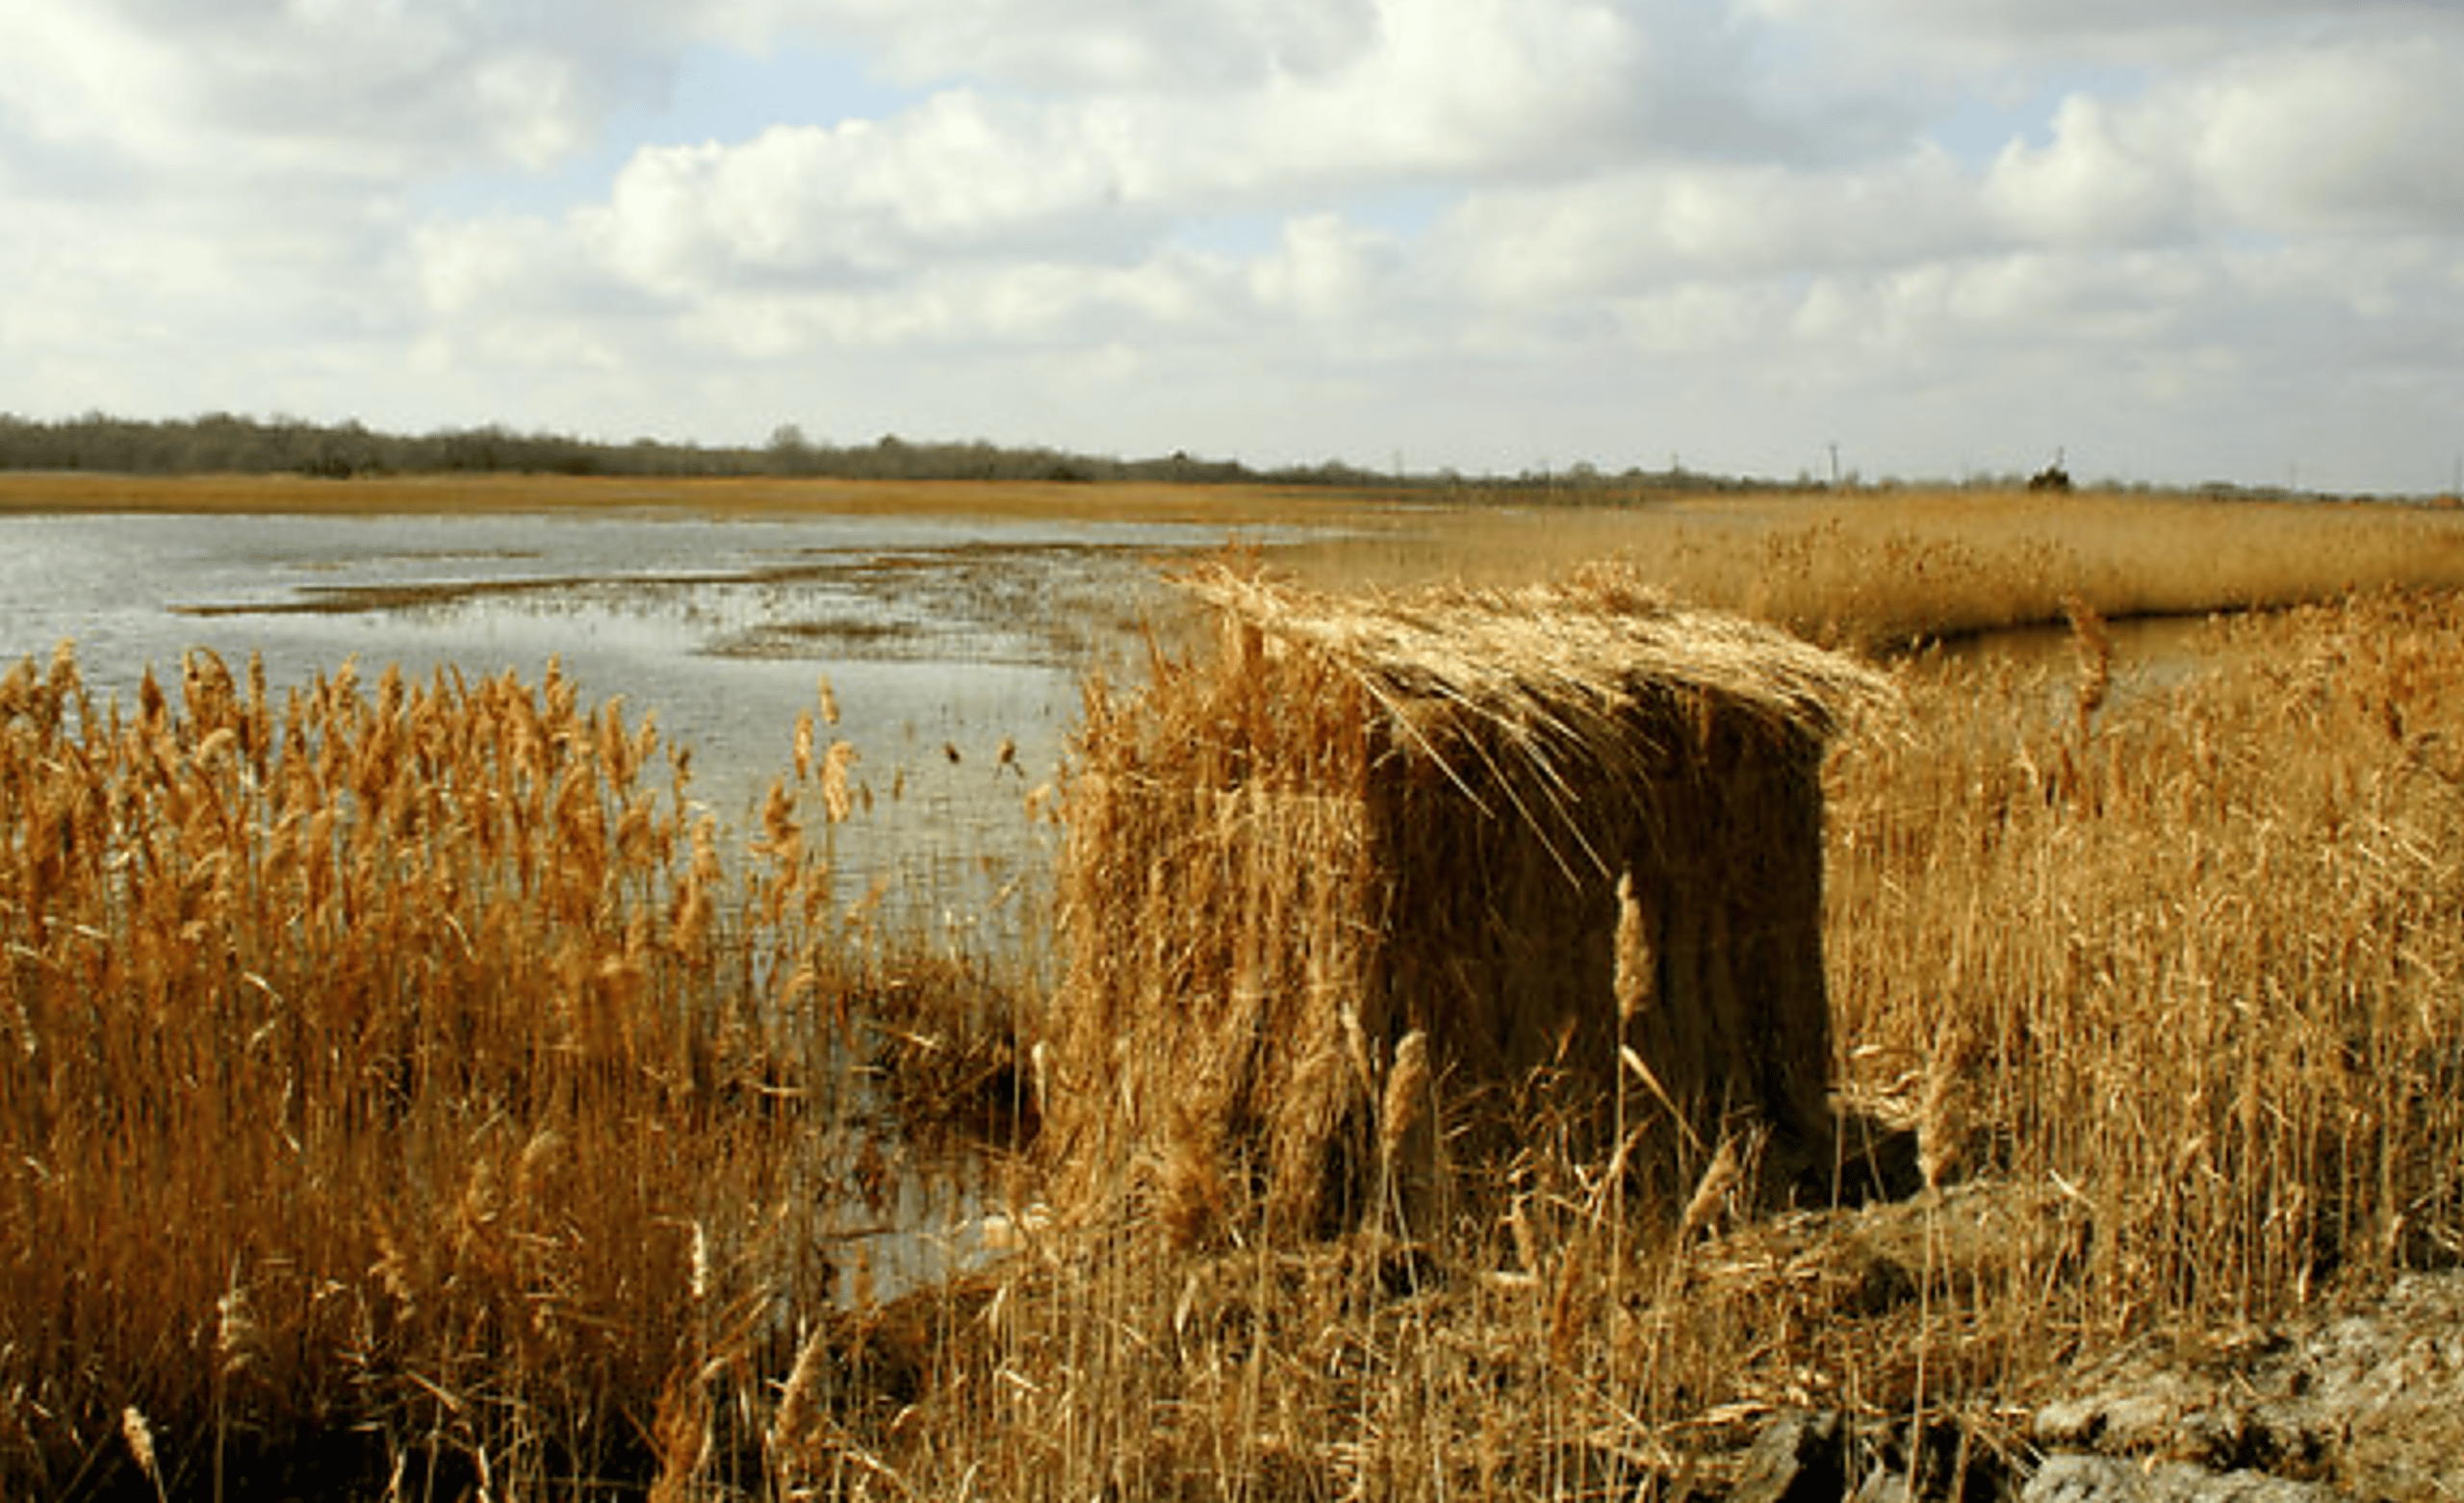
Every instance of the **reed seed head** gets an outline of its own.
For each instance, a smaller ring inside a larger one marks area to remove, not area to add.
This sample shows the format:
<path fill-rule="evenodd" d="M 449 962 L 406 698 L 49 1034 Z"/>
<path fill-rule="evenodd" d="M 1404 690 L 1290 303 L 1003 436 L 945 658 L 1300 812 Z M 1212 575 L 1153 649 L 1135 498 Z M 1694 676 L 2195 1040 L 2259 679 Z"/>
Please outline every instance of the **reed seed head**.
<path fill-rule="evenodd" d="M 1413 1030 L 1398 1042 L 1379 1111 L 1379 1154 L 1381 1162 L 1391 1166 L 1408 1134 L 1419 1125 L 1426 1109 L 1432 1076 L 1426 1036 L 1422 1030 Z"/>

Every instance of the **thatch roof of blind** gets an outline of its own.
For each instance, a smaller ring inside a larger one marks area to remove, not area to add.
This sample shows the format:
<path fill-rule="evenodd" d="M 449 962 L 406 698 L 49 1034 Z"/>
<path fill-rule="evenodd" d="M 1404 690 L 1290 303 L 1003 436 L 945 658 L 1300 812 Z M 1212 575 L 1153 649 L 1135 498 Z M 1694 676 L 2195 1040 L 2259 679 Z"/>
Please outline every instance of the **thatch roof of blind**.
<path fill-rule="evenodd" d="M 1621 567 L 1593 567 L 1564 583 L 1498 590 L 1449 589 L 1409 596 L 1329 597 L 1270 580 L 1253 572 L 1212 564 L 1183 578 L 1189 590 L 1262 639 L 1303 648 L 1357 684 L 1387 720 L 1398 742 L 1428 759 L 1478 803 L 1480 785 L 1502 790 L 1533 831 L 1567 864 L 1561 834 L 1585 847 L 1578 810 L 1604 778 L 1650 777 L 1700 716 L 1740 716 L 1768 729 L 1822 740 L 1854 714 L 1888 701 L 1889 681 L 1872 669 L 1777 628 L 1737 616 L 1678 606 Z"/>
<path fill-rule="evenodd" d="M 1680 607 L 1623 569 L 1591 568 L 1566 583 L 1507 590 L 1445 590 L 1414 595 L 1330 598 L 1217 564 L 1185 576 L 1183 583 L 1201 599 L 1269 637 L 1308 646 L 1358 677 L 1380 703 L 1424 717 L 1431 705 L 1446 707 L 1526 740 L 1597 743 L 1597 734 L 1642 703 L 1663 702 L 1670 691 L 1703 696 L 1718 706 L 1822 737 L 1858 710 L 1885 701 L 1888 681 L 1869 668 L 1772 626 L 1738 616 Z"/>

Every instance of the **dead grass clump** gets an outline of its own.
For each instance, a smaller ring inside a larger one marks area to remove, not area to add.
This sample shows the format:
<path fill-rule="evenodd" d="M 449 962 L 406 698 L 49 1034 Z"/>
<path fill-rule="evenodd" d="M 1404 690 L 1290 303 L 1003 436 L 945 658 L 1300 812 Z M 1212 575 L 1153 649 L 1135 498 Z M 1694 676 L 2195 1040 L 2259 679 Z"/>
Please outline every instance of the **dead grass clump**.
<path fill-rule="evenodd" d="M 1362 601 L 1317 598 L 1222 569 L 1192 580 L 1221 619 L 1216 653 L 1156 661 L 1153 686 L 1135 701 L 1091 692 L 1062 875 L 1071 970 L 1043 1031 L 1054 1067 L 1047 1114 L 1062 1159 L 1111 1187 L 1180 1157 L 1220 1163 L 1231 1213 L 1253 1196 L 1278 1226 L 1355 1225 L 1405 1134 L 1378 1104 L 1423 1098 L 1395 1088 L 1415 1034 L 1424 1039 L 1426 1079 L 1454 1103 L 1450 1148 L 1482 1158 L 1505 1145 L 1475 1103 L 1542 1071 L 1599 1111 L 1598 1134 L 1632 1133 L 1628 1164 L 1673 1211 L 1732 1119 L 1762 1121 L 1810 1162 L 1829 1156 L 1828 1028 L 1821 963 L 1819 766 L 1823 737 L 1842 709 L 1878 690 L 1863 671 L 1760 626 L 1675 609 L 1607 573 L 1553 590 Z M 1625 1007 L 1615 981 L 1619 880 L 1632 875 L 1652 977 Z M 1625 1122 L 1607 1109 L 1630 1084 L 1641 1107 Z"/>
<path fill-rule="evenodd" d="M 1255 1211 L 1272 1186 L 1237 1141 L 1173 1125 L 1118 1171 L 1186 1227 L 1179 1241 L 1114 1222 L 1036 1224 L 1011 1261 L 948 1289 L 921 1292 L 859 1346 L 898 1402 L 830 1410 L 825 1457 L 845 1489 L 1046 1497 L 1717 1495 L 1739 1478 L 1749 1444 L 1788 1414 L 1811 1414 L 1861 1483 L 1881 1469 L 1929 1499 L 2015 1489 L 2031 1465 L 2032 1408 L 2119 1337 L 2168 1330 L 2264 1333 L 2296 1306 L 2458 1251 L 2457 969 L 2458 739 L 2464 616 L 2451 600 L 2376 599 L 2220 631 L 2198 673 L 2154 684 L 2088 643 L 2076 682 L 1927 660 L 1901 670 L 1906 716 L 1849 735 L 1829 763 L 1828 982 L 1846 1093 L 1922 1125 L 1930 1189 L 1899 1202 L 1770 1212 L 1736 1191 L 1761 1149 L 1752 1130 L 1713 1138 L 1657 1231 L 1623 1224 L 1613 1146 L 1542 1081 L 1493 1098 L 1514 1151 L 1455 1168 L 1477 1181 L 1444 1241 L 1416 1241 L 1384 1217 L 1330 1236 L 1296 1236 Z M 1266 945 L 1221 956 L 1163 906 L 1172 897 L 1306 917 L 1327 846 L 1227 862 L 1218 831 L 1236 821 L 1288 839 L 1328 802 L 1135 785 L 1217 821 L 1160 829 L 1109 798 L 1080 811 L 1112 824 L 1122 881 L 1169 856 L 1193 874 L 1112 932 L 1134 961 L 1199 978 L 1293 963 Z M 1358 1085 L 1361 1163 L 1395 1176 L 1424 1117 L 1465 1109 L 1441 1071 L 1424 1098 L 1411 1050 L 1337 1008 L 1321 1050 Z M 1603 879 L 1601 1004 L 1639 1018 L 1660 1005 L 1666 938 L 1617 900 Z M 1239 1053 L 1201 1036 L 1135 1082 L 1209 1108 Z M 1260 780 L 1286 765 L 1208 726 L 1236 725 L 1246 696 L 1226 691 L 1189 747 Z M 1297 651 L 1258 672 L 1324 671 Z M 1292 1026 L 1289 1014 L 1248 1014 L 1251 1032 Z M 1185 993 L 1237 1019 L 1228 992 Z M 1120 1088 L 1060 1072 L 1055 1089 Z"/>
<path fill-rule="evenodd" d="M 1850 737 L 1829 765 L 1829 980 L 1847 1094 L 1921 1125 L 1930 1189 L 1904 1202 L 1768 1213 L 1734 1196 L 1715 1145 L 1683 1193 L 1685 1236 L 1620 1230 L 1611 1155 L 1549 1091 L 1529 1092 L 1510 1119 L 1519 1151 L 1487 1165 L 1455 1238 L 1424 1247 L 1377 1224 L 1326 1241 L 1289 1237 L 1252 1217 L 1175 1251 L 1169 1239 L 1058 1228 L 1011 1268 L 949 1387 L 928 1392 L 919 1429 L 1030 1490 L 1493 1497 L 1720 1490 L 1736 1477 L 1746 1443 L 1791 1411 L 1835 1416 L 1841 1453 L 1939 1497 L 2025 1476 L 2032 1411 L 2088 1356 L 2150 1330 L 2264 1332 L 2302 1304 L 2464 1251 L 2456 1007 L 2458 838 L 2464 615 L 2452 601 L 2405 597 L 2220 627 L 2197 673 L 2151 684 L 2087 640 L 2076 683 L 1925 659 L 1901 671 L 1907 715 Z M 1230 1146 L 1201 1135 L 1150 1150 L 1153 1193 L 1220 1208 L 1262 1194 Z M 1382 1093 L 1401 1065 L 1337 1015 L 1327 1053 Z M 1174 1056 L 1193 1096 L 1225 1068 L 1202 1039 Z M 1204 955 L 1187 929 L 1124 928 L 1165 955 Z M 1648 960 L 1630 958 L 1618 1006 L 1649 1010 Z M 931 1458 L 888 1444 L 876 1454 L 912 1480 Z M 1201 850 L 1195 826 L 1129 853 Z M 1647 930 L 1623 943 L 1630 958 L 1658 954 Z M 1721 1138 L 1749 1166 L 1752 1136 Z M 1383 1117 L 1361 1119 L 1372 1157 Z"/>

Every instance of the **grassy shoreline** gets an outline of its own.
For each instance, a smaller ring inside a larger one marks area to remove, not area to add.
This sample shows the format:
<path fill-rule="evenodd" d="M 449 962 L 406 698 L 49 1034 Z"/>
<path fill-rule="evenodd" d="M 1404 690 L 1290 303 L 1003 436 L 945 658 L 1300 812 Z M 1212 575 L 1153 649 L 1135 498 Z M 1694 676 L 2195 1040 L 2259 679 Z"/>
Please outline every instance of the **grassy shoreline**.
<path fill-rule="evenodd" d="M 2230 498 L 2185 493 L 1886 490 L 1841 493 L 1631 491 L 1612 486 L 1556 492 L 1224 484 L 596 477 L 516 474 L 374 476 L 340 481 L 291 475 L 142 475 L 0 471 L 0 515 L 461 515 L 649 511 L 715 518 L 900 516 L 1219 526 L 1229 546 L 1256 548 L 1302 582 L 1332 590 L 1404 589 L 1441 582 L 1507 586 L 1544 581 L 1598 560 L 1617 559 L 1681 599 L 1767 619 L 1820 642 L 1873 651 L 2065 621 L 2071 600 L 2113 620 L 2279 609 L 2384 589 L 2464 589 L 2464 509 L 2409 502 Z"/>

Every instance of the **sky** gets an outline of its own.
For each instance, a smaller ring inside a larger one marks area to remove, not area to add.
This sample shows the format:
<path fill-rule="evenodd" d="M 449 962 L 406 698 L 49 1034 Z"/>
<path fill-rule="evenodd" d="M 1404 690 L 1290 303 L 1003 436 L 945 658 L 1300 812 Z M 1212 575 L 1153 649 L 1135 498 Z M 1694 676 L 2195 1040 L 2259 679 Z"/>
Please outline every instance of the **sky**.
<path fill-rule="evenodd" d="M 413 433 L 491 423 L 594 439 L 758 445 L 788 423 L 817 443 L 984 440 L 1098 453 L 1505 474 L 1574 467 L 1958 480 L 2066 463 L 2081 478 L 2427 494 L 2464 472 L 2464 5 L 2455 0 L 7 0 L 0 20 L 0 411 L 27 418 L 284 416 Z"/>

